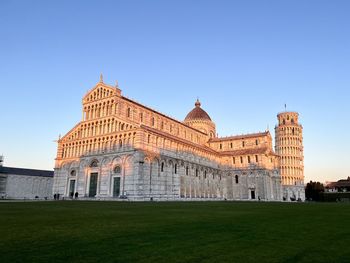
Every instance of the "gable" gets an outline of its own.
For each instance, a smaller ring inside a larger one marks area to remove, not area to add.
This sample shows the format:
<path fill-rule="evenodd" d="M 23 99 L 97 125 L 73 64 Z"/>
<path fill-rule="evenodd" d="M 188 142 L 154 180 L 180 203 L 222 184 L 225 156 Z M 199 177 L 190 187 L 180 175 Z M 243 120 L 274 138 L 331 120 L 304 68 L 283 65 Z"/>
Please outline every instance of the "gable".
<path fill-rule="evenodd" d="M 121 96 L 121 91 L 118 87 L 114 87 L 106 84 L 102 82 L 100 82 L 94 86 L 83 98 L 83 104 L 88 103 L 115 96 Z"/>
<path fill-rule="evenodd" d="M 59 142 L 67 142 L 72 141 L 79 137 L 81 129 L 81 122 L 80 122 L 77 124 L 61 138 L 60 138 Z"/>

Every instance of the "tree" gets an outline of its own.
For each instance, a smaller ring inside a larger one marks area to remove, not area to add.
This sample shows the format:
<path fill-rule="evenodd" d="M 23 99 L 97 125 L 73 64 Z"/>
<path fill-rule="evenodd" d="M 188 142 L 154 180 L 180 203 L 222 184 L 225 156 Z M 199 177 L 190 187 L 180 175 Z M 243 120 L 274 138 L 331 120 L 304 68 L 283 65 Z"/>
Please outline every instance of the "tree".
<path fill-rule="evenodd" d="M 322 192 L 324 192 L 324 186 L 322 183 L 318 182 L 314 182 L 310 181 L 306 186 L 305 191 L 306 198 L 307 200 L 320 201 L 321 198 L 320 197 Z"/>

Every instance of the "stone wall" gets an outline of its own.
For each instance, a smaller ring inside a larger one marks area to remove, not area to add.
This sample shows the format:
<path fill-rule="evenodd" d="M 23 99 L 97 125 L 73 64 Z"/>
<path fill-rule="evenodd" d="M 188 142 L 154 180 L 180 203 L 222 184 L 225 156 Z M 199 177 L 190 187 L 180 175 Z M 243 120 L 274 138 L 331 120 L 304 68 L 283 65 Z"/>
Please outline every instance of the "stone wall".
<path fill-rule="evenodd" d="M 53 177 L 31 176 L 23 175 L 7 174 L 6 191 L 6 198 L 13 199 L 33 199 L 36 197 L 41 198 L 52 198 Z"/>

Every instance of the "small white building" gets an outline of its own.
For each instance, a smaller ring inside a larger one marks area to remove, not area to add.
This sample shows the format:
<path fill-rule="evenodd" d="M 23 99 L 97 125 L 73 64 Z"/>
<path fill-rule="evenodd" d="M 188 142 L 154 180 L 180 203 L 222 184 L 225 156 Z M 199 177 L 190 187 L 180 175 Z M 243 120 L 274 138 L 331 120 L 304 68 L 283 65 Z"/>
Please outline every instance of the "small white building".
<path fill-rule="evenodd" d="M 6 167 L 0 166 L 0 199 L 34 199 L 38 198 L 41 199 L 52 198 L 53 177 L 54 171 L 43 170 L 29 169 L 20 168 Z"/>

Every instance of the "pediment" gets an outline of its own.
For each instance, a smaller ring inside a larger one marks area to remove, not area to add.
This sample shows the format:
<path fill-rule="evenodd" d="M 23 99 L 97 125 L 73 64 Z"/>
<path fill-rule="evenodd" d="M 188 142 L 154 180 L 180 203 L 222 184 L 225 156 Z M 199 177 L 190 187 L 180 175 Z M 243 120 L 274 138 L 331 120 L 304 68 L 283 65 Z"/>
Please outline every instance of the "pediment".
<path fill-rule="evenodd" d="M 106 84 L 102 82 L 98 82 L 90 91 L 88 91 L 83 98 L 83 104 L 101 100 L 102 99 L 115 96 L 121 96 L 121 91 L 118 87 L 114 87 Z"/>
<path fill-rule="evenodd" d="M 80 122 L 77 124 L 70 130 L 61 138 L 60 137 L 60 141 L 65 142 L 67 142 L 72 141 L 78 137 L 78 133 L 80 130 L 81 126 L 81 122 Z"/>

